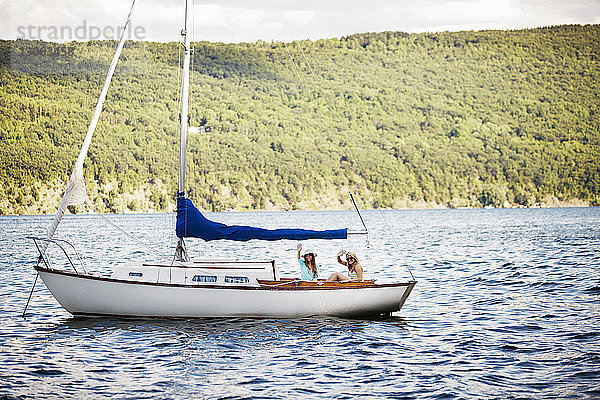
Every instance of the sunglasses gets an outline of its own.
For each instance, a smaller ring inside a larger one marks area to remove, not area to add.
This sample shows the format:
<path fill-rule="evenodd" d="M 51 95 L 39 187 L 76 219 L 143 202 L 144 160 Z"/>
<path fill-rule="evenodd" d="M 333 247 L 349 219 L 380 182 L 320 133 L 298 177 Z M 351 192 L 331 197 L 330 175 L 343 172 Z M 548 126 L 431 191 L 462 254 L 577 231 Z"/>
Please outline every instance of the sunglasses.
<path fill-rule="evenodd" d="M 355 261 L 356 259 L 352 257 L 348 257 L 347 259 L 346 257 L 346 261 Z"/>

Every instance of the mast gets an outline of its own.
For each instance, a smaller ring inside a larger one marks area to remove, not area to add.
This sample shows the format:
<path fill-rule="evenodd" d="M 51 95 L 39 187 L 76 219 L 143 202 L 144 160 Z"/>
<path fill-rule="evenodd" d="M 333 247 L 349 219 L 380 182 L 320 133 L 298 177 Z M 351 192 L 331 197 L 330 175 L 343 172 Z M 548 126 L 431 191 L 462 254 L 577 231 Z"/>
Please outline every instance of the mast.
<path fill-rule="evenodd" d="M 190 37 L 188 34 L 189 6 L 189 0 L 185 0 L 184 26 L 181 32 L 182 40 L 182 44 L 184 48 L 183 67 L 181 86 L 182 87 L 181 96 L 180 123 L 180 146 L 179 169 L 178 190 L 177 197 L 185 197 L 185 167 L 187 140 L 188 122 L 189 90 L 189 85 L 190 63 L 191 58 Z M 185 249 L 183 238 L 179 237 L 175 253 L 175 261 L 190 261 Z"/>
<path fill-rule="evenodd" d="M 186 0 L 185 5 L 184 27 L 181 32 L 182 38 L 182 44 L 184 48 L 182 83 L 180 118 L 180 152 L 179 169 L 178 192 L 178 196 L 185 196 L 185 171 L 186 149 L 187 141 L 188 119 L 189 91 L 189 79 L 191 52 L 190 45 L 190 37 L 187 32 L 188 26 L 188 4 L 189 0 Z"/>

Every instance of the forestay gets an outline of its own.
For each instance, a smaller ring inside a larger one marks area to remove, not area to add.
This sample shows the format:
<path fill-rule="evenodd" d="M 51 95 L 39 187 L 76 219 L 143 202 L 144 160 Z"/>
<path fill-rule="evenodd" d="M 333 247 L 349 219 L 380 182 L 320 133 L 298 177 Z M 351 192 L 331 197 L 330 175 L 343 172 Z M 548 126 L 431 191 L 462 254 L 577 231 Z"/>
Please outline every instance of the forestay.
<path fill-rule="evenodd" d="M 125 23 L 121 31 L 121 35 L 115 52 L 107 73 L 104 84 L 99 97 L 82 146 L 65 191 L 56 214 L 47 232 L 47 239 L 51 240 L 69 205 L 73 205 L 84 204 L 87 200 L 83 170 L 83 165 L 95 131 L 108 91 L 115 70 L 126 39 L 126 34 L 127 28 L 130 24 L 136 2 L 136 0 L 133 0 L 130 10 Z M 47 248 L 49 241 L 45 241 L 42 245 L 43 252 Z"/>

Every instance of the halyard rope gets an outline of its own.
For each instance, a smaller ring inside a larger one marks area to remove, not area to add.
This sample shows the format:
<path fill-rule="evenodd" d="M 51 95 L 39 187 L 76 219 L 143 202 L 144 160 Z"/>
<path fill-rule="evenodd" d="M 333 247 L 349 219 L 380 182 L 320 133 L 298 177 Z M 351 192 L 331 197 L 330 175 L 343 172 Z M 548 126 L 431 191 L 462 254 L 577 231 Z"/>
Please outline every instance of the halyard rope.
<path fill-rule="evenodd" d="M 113 222 L 101 213 L 98 212 L 88 200 L 84 203 L 87 204 L 93 212 L 106 222 L 116 228 L 125 235 L 129 238 L 141 245 L 154 252 L 164 257 L 169 257 L 159 250 L 143 242 L 128 232 L 127 232 L 115 223 Z"/>
<path fill-rule="evenodd" d="M 303 57 L 312 75 L 314 80 L 316 81 L 316 77 L 310 63 L 309 62 L 302 48 L 299 43 L 300 42 L 296 42 L 297 45 L 301 51 Z"/>
<path fill-rule="evenodd" d="M 292 64 L 294 70 L 299 80 L 301 85 L 305 92 L 306 92 L 306 87 L 305 87 L 295 63 L 293 58 L 290 52 L 286 43 L 284 41 L 284 45 L 285 47 Z"/>

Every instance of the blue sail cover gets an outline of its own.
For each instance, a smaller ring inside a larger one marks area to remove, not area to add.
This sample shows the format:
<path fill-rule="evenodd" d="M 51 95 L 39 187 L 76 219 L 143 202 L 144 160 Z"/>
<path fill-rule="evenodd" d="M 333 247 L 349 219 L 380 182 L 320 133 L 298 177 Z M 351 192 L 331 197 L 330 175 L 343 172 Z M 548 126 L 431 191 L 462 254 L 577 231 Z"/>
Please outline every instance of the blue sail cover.
<path fill-rule="evenodd" d="M 300 229 L 276 229 L 272 230 L 247 226 L 230 226 L 209 220 L 203 216 L 201 212 L 193 205 L 192 201 L 180 195 L 177 200 L 177 212 L 176 233 L 178 237 L 194 237 L 203 239 L 207 241 L 214 240 L 225 239 L 239 241 L 247 241 L 252 239 L 267 240 L 271 241 L 285 239 L 295 240 L 316 239 L 347 239 L 347 229 L 328 230 L 320 231 Z"/>

